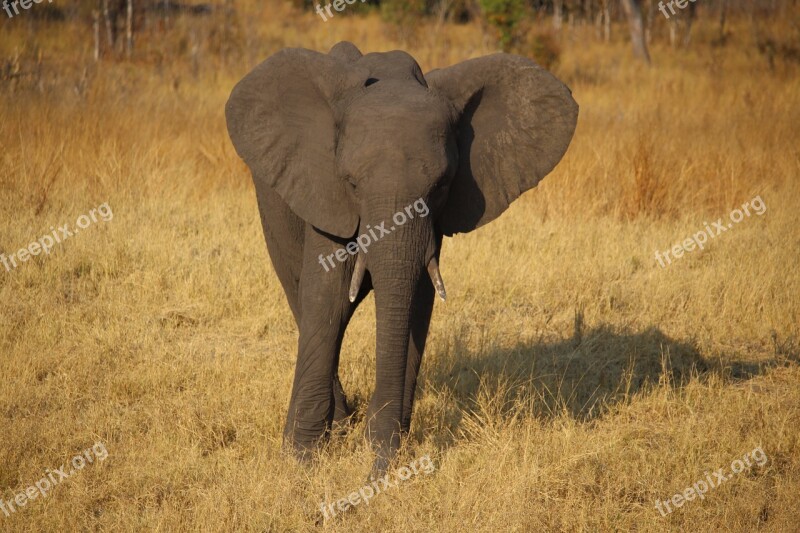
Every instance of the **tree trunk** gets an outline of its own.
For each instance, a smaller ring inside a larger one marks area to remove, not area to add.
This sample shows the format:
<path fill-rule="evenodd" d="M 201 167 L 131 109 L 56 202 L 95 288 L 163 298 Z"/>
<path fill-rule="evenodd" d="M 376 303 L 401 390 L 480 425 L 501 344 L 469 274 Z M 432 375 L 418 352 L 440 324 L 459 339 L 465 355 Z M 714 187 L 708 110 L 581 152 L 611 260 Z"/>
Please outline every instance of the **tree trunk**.
<path fill-rule="evenodd" d="M 601 7 L 597 12 L 594 18 L 595 33 L 595 37 L 598 41 L 602 39 L 602 26 L 603 12 Z"/>
<path fill-rule="evenodd" d="M 97 9 L 92 11 L 93 22 L 94 54 L 94 60 L 99 62 L 100 54 L 100 13 Z"/>
<path fill-rule="evenodd" d="M 634 55 L 649 65 L 651 62 L 645 39 L 644 28 L 640 3 L 641 0 L 622 0 L 622 5 L 628 19 L 629 23 Z"/>
<path fill-rule="evenodd" d="M 720 4 L 719 30 L 719 37 L 720 43 L 724 44 L 725 38 L 725 29 L 727 9 L 728 0 L 722 0 Z"/>
<path fill-rule="evenodd" d="M 669 27 L 669 37 L 670 47 L 674 49 L 677 38 L 677 22 L 673 20 L 668 21 Z"/>
<path fill-rule="evenodd" d="M 103 15 L 105 23 L 108 44 L 110 52 L 113 54 L 115 37 L 114 32 L 113 24 L 110 13 L 108 4 L 108 0 L 103 0 L 102 4 L 103 10 Z"/>
<path fill-rule="evenodd" d="M 691 32 L 694 22 L 696 18 L 696 4 L 692 3 L 693 4 L 689 4 L 685 18 L 685 30 L 682 44 L 686 49 L 691 43 Z"/>
<path fill-rule="evenodd" d="M 127 0 L 126 35 L 126 54 L 129 59 L 132 55 L 133 45 L 133 0 Z"/>
<path fill-rule="evenodd" d="M 553 3 L 554 10 L 553 21 L 553 26 L 556 31 L 560 31 L 562 25 L 563 11 L 563 0 L 554 0 Z"/>

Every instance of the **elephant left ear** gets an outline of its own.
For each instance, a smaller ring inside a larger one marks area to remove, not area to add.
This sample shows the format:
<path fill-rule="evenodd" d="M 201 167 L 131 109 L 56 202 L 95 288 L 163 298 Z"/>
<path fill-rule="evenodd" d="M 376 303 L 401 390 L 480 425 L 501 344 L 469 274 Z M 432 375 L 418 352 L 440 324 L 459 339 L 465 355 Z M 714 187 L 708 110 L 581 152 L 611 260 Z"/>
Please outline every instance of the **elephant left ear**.
<path fill-rule="evenodd" d="M 369 73 L 341 59 L 355 55 L 357 50 L 354 45 L 342 44 L 337 47 L 338 52 L 328 55 L 309 50 L 294 48 L 281 50 L 257 66 L 234 87 L 225 108 L 226 121 L 230 137 L 237 152 L 250 168 L 257 191 L 267 186 L 277 192 L 296 215 L 320 230 L 347 239 L 355 234 L 359 223 L 359 215 L 348 184 L 337 172 L 336 153 L 338 125 L 337 110 L 343 103 L 343 95 L 352 90 L 362 88 Z"/>
<path fill-rule="evenodd" d="M 522 193 L 536 186 L 556 165 L 564 155 L 572 138 L 577 122 L 578 106 L 572 97 L 570 89 L 551 74 L 529 59 L 509 54 L 494 54 L 430 72 L 426 77 L 429 86 L 450 100 L 458 110 L 457 141 L 459 152 L 459 163 L 445 207 L 439 219 L 439 226 L 445 235 L 471 231 L 497 218 Z"/>

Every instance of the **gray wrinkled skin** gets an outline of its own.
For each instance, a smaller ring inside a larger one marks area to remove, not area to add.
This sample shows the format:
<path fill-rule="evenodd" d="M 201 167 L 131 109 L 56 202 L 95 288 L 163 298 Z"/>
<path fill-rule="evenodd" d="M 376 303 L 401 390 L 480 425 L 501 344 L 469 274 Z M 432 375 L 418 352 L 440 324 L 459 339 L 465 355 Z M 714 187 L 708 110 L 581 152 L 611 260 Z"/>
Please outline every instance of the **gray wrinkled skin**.
<path fill-rule="evenodd" d="M 403 51 L 363 54 L 350 42 L 339 43 L 327 54 L 301 49 L 283 49 L 255 68 L 236 85 L 226 106 L 227 127 L 236 150 L 251 169 L 269 253 L 299 328 L 299 349 L 283 443 L 303 458 L 328 434 L 333 424 L 344 423 L 351 414 L 338 376 L 339 351 L 346 326 L 358 305 L 374 288 L 377 318 L 375 391 L 367 409 L 367 435 L 378 455 L 373 471 L 385 472 L 410 424 L 416 382 L 431 316 L 435 289 L 428 272 L 438 260 L 443 237 L 473 230 L 497 218 L 519 195 L 533 187 L 555 167 L 566 151 L 576 126 L 578 107 L 566 86 L 527 58 L 497 53 L 424 74 L 414 59 Z M 319 261 L 382 222 L 393 225 L 392 216 L 422 198 L 431 211 L 427 217 L 418 216 L 372 244 L 361 258 L 367 268 L 353 303 L 347 299 L 357 255 L 326 271 Z"/>

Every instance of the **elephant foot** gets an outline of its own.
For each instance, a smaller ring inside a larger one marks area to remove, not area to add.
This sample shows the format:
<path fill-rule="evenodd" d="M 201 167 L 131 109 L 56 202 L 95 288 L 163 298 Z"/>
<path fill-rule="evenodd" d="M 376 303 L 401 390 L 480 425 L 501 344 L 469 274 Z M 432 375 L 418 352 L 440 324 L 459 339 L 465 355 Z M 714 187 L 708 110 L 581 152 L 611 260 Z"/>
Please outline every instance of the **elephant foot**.
<path fill-rule="evenodd" d="M 354 419 L 352 415 L 349 415 L 340 419 L 336 419 L 332 422 L 331 433 L 331 437 L 341 437 L 345 435 L 350 431 L 354 424 Z"/>
<path fill-rule="evenodd" d="M 334 380 L 333 394 L 334 396 L 334 412 L 332 424 L 332 431 L 337 434 L 344 432 L 351 427 L 353 411 L 349 406 L 347 401 L 346 396 L 337 375 Z"/>
<path fill-rule="evenodd" d="M 380 477 L 387 474 L 390 466 L 396 457 L 401 445 L 401 432 L 399 419 L 400 411 L 396 417 L 375 407 L 377 405 L 374 395 L 367 410 L 368 422 L 365 429 L 365 438 L 369 442 L 376 457 L 370 475 Z"/>
<path fill-rule="evenodd" d="M 372 448 L 375 454 L 375 458 L 370 473 L 370 477 L 374 479 L 385 476 L 389 472 L 390 468 L 397 456 L 398 451 L 400 447 L 400 434 L 394 433 L 389 439 L 372 439 Z"/>
<path fill-rule="evenodd" d="M 389 471 L 392 461 L 390 458 L 378 455 L 373 462 L 367 482 L 372 481 L 381 478 L 387 475 Z"/>
<path fill-rule="evenodd" d="M 315 455 L 314 449 L 310 448 L 306 448 L 298 446 L 294 443 L 284 440 L 281 449 L 285 455 L 294 459 L 301 465 L 306 466 L 310 466 L 313 462 Z"/>
<path fill-rule="evenodd" d="M 330 427 L 324 425 L 320 429 L 316 424 L 310 428 L 303 428 L 301 424 L 294 423 L 292 428 L 288 424 L 284 431 L 282 446 L 283 450 L 301 463 L 306 464 L 311 463 L 318 451 L 322 447 L 330 440 Z"/>

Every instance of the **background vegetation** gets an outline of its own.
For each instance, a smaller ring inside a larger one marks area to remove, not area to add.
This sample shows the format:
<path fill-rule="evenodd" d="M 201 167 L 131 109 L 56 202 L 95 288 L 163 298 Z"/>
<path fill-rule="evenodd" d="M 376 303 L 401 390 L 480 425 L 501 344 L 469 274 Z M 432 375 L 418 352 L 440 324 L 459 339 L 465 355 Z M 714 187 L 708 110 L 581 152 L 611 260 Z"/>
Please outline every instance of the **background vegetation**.
<path fill-rule="evenodd" d="M 526 2 L 505 43 L 494 14 L 514 2 L 444 2 L 351 6 L 326 24 L 305 4 L 233 1 L 203 9 L 136 5 L 129 48 L 124 16 L 116 19 L 112 45 L 100 4 L 38 5 L 0 24 L 0 253 L 9 254 L 106 201 L 113 208 L 114 221 L 91 227 L 54 250 L 0 276 L 0 498 L 7 500 L 99 439 L 110 453 L 9 518 L 0 513 L 0 530 L 202 531 L 447 531 L 670 530 L 795 531 L 800 519 L 800 291 L 798 210 L 800 157 L 797 2 L 698 2 L 696 12 L 666 20 L 647 1 L 641 5 L 652 66 L 634 58 L 627 18 L 616 2 Z M 411 436 L 400 465 L 429 453 L 437 467 L 333 521 L 320 523 L 319 505 L 362 487 L 372 457 L 361 439 L 363 410 L 374 383 L 374 311 L 368 302 L 354 319 L 343 347 L 341 379 L 360 410 L 352 433 L 335 438 L 312 467 L 303 468 L 278 452 L 294 364 L 296 329 L 264 247 L 251 179 L 227 139 L 222 108 L 233 83 L 263 58 L 287 45 L 326 50 L 344 38 L 368 52 L 405 48 L 428 70 L 509 47 L 543 61 L 570 86 L 582 109 L 576 136 L 564 160 L 549 177 L 489 227 L 448 240 L 441 263 L 450 298 L 435 308 Z M 653 257 L 759 194 L 767 205 L 766 215 L 746 219 L 708 245 L 662 270 Z M 759 446 L 768 454 L 767 466 L 752 469 L 663 518 L 653 506 Z"/>

